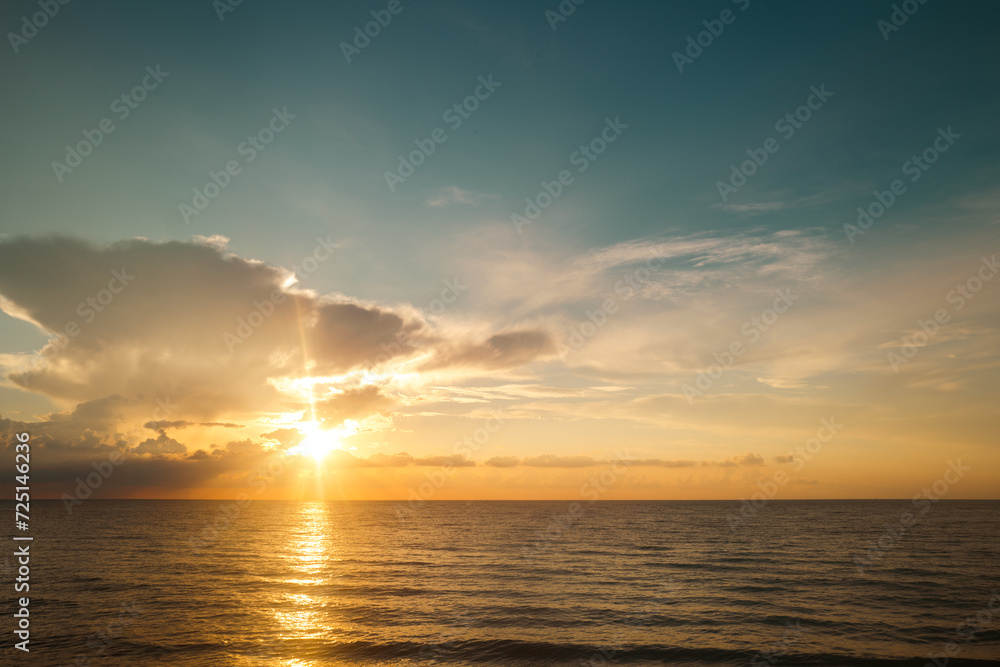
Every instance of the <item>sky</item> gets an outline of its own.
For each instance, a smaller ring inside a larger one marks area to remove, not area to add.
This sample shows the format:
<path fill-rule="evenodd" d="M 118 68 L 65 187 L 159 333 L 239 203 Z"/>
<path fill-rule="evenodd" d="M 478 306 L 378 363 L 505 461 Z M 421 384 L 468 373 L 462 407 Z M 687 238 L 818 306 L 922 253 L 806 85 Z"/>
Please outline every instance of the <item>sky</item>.
<path fill-rule="evenodd" d="M 582 499 L 909 498 L 963 469 L 948 498 L 997 498 L 1000 481 L 997 427 L 1000 223 L 997 4 L 985 2 L 891 2 L 768 3 L 758 0 L 681 3 L 396 1 L 355 3 L 194 1 L 57 5 L 15 0 L 0 8 L 6 44 L 0 48 L 0 151 L 0 432 L 11 461 L 18 433 L 30 434 L 35 497 L 358 499 Z"/>

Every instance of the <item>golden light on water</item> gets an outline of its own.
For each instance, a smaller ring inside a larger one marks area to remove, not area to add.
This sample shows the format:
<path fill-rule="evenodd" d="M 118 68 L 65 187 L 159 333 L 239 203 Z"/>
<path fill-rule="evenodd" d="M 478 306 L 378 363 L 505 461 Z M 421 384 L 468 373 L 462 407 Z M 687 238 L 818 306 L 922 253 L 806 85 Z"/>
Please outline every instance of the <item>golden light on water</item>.
<path fill-rule="evenodd" d="M 283 579 L 282 585 L 295 587 L 303 592 L 283 592 L 276 602 L 273 614 L 284 638 L 288 640 L 317 640 L 331 635 L 323 609 L 330 602 L 309 594 L 310 589 L 331 583 L 324 575 L 331 553 L 330 526 L 327 512 L 321 503 L 303 503 L 291 528 L 291 537 L 288 554 L 282 554 L 291 575 Z M 313 667 L 320 663 L 310 660 L 299 658 L 282 661 L 280 667 Z"/>

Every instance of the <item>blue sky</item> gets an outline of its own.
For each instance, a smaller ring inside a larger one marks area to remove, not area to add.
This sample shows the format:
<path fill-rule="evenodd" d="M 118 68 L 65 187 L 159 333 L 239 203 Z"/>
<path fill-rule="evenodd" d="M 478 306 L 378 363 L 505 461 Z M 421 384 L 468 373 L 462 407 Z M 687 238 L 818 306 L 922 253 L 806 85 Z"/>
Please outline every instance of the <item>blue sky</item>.
<path fill-rule="evenodd" d="M 634 429 L 645 457 L 722 459 L 755 450 L 775 434 L 765 431 L 728 450 L 709 413 L 664 423 L 649 419 L 644 406 L 676 396 L 783 286 L 806 294 L 786 331 L 722 381 L 732 401 L 807 402 L 817 410 L 892 395 L 899 420 L 933 398 L 900 398 L 898 372 L 882 377 L 886 346 L 906 332 L 997 245 L 997 5 L 984 2 L 927 2 L 885 39 L 878 21 L 891 19 L 892 2 L 770 3 L 761 2 L 635 3 L 585 2 L 553 30 L 545 14 L 559 3 L 401 2 L 402 11 L 348 63 L 341 47 L 387 3 L 244 2 L 220 18 L 209 0 L 156 4 L 70 2 L 25 44 L 1 51 L 3 79 L 0 184 L 5 241 L 66 235 L 99 246 L 132 239 L 206 246 L 272 267 L 290 268 L 312 253 L 319 237 L 337 244 L 335 257 L 299 283 L 303 290 L 418 315 L 443 340 L 531 331 L 546 338 L 534 357 L 504 356 L 506 365 L 413 386 L 382 387 L 406 398 L 393 426 L 373 427 L 364 445 L 383 453 L 404 446 L 430 454 L 433 445 L 406 441 L 420 412 L 475 420 L 460 392 L 503 386 L 522 387 L 504 398 L 525 412 L 518 436 L 559 454 L 602 456 L 616 436 Z M 647 255 L 664 246 L 674 249 L 637 300 L 582 349 L 552 357 L 565 338 Z M 947 372 L 925 352 L 927 378 L 954 374 L 941 383 L 975 392 L 989 383 L 996 312 L 985 297 L 956 341 L 976 364 Z M 842 228 L 897 178 L 905 161 L 932 145 L 941 127 L 960 136 L 868 232 L 850 241 Z M 9 302 L 0 326 L 6 366 L 18 369 L 50 339 L 26 292 L 21 303 Z M 5 409 L 28 421 L 106 396 L 28 391 L 9 380 L 0 390 Z M 440 126 L 448 137 L 413 175 L 391 192 L 383 174 Z M 510 218 L 567 168 L 575 180 L 531 225 L 517 233 Z M 109 116 L 116 128 L 60 183 L 51 164 Z M 716 184 L 773 136 L 780 149 L 723 203 Z M 232 159 L 242 170 L 188 225 L 178 209 Z M 679 73 L 673 56 L 726 9 L 735 19 Z M 570 162 L 572 154 L 601 133 L 607 118 L 628 126 L 583 173 Z M 251 163 L 237 147 L 268 124 L 276 108 L 295 117 Z M 170 74 L 122 120 L 110 104 L 143 80 L 148 66 Z M 782 138 L 774 123 L 803 104 L 821 85 L 832 94 L 790 138 Z M 482 76 L 501 84 L 453 131 L 441 115 L 474 93 Z M 579 426 L 597 385 L 628 399 L 598 401 L 612 416 L 602 425 Z M 5 32 L 17 29 L 38 3 L 17 0 L 0 9 Z M 469 286 L 443 314 L 430 312 L 447 279 Z M 542 405 L 528 386 L 581 394 Z M 859 451 L 884 436 L 881 427 L 856 442 Z M 739 410 L 718 407 L 742 434 Z M 454 349 L 441 357 L 464 366 L 468 357 Z M 963 439 L 980 448 L 981 423 Z"/>

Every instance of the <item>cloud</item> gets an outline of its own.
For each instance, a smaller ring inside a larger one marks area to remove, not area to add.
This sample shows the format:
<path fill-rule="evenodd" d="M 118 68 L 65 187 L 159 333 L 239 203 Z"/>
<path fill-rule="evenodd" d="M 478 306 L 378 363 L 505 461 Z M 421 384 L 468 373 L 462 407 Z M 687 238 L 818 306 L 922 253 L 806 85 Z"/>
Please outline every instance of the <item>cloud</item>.
<path fill-rule="evenodd" d="M 172 438 L 161 430 L 155 438 L 141 438 L 138 431 L 119 433 L 118 415 L 128 415 L 135 406 L 126 400 L 115 398 L 82 405 L 73 411 L 52 416 L 57 420 L 29 423 L 0 418 L 0 456 L 13 456 L 14 433 L 27 432 L 31 434 L 32 450 L 44 464 L 33 469 L 33 478 L 39 482 L 38 493 L 54 498 L 72 490 L 75 478 L 93 470 L 93 464 L 110 460 L 117 451 L 125 456 L 101 487 L 102 497 L 128 497 L 140 489 L 171 495 L 171 489 L 196 488 L 245 489 L 254 471 L 271 470 L 277 461 L 284 470 L 272 484 L 277 487 L 293 487 L 299 475 L 315 471 L 315 463 L 308 457 L 290 456 L 289 452 L 306 436 L 293 427 L 267 431 L 258 436 L 200 448 L 182 440 Z M 462 455 L 412 455 L 406 452 L 377 452 L 364 457 L 355 451 L 334 450 L 323 461 L 323 466 L 332 470 L 368 469 L 453 468 L 577 470 L 610 466 L 616 462 L 587 455 L 543 454 L 525 457 L 495 456 L 480 464 Z M 628 459 L 630 467 L 686 468 L 700 464 L 694 460 Z M 732 457 L 721 464 L 705 462 L 701 465 L 757 465 L 762 457 L 749 453 Z M 85 423 L 100 426 L 101 432 L 80 427 Z"/>
<path fill-rule="evenodd" d="M 399 338 L 419 340 L 422 333 L 426 333 L 424 322 L 378 306 L 339 302 L 326 298 L 305 305 L 309 308 L 309 314 L 304 319 L 311 345 L 310 351 L 316 364 L 316 371 L 322 373 L 336 373 L 371 364 L 376 357 L 383 356 L 393 357 L 391 344 Z"/>
<path fill-rule="evenodd" d="M 181 420 L 175 421 L 150 421 L 143 424 L 143 427 L 151 430 L 158 431 L 166 429 L 183 429 L 193 426 L 216 427 L 236 429 L 243 427 L 240 424 L 216 422 L 193 422 Z"/>
<path fill-rule="evenodd" d="M 452 347 L 443 351 L 435 357 L 420 365 L 420 370 L 434 370 L 449 367 L 477 367 L 487 369 L 502 369 L 520 366 L 555 353 L 555 344 L 547 332 L 539 330 L 518 330 L 494 335 L 481 343 L 471 343 Z"/>
<path fill-rule="evenodd" d="M 413 464 L 417 466 L 426 466 L 441 467 L 445 466 L 460 467 L 473 467 L 476 465 L 474 461 L 469 460 L 462 456 L 458 455 L 450 456 L 427 456 L 413 459 Z"/>
<path fill-rule="evenodd" d="M 92 431 L 96 432 L 113 430 L 131 411 L 131 402 L 127 398 L 117 395 L 112 395 L 79 404 L 70 412 L 64 413 L 54 413 L 47 416 L 45 421 L 49 422 L 51 426 L 57 429 L 61 425 L 66 425 L 72 430 Z"/>
<path fill-rule="evenodd" d="M 187 449 L 184 445 L 161 432 L 157 438 L 153 439 L 151 438 L 144 441 L 137 446 L 129 450 L 130 454 L 137 455 L 154 454 L 152 455 L 173 454 L 181 454 L 186 453 Z"/>
<path fill-rule="evenodd" d="M 739 213 L 758 214 L 777 211 L 795 206 L 789 203 L 775 201 L 773 202 L 763 202 L 743 204 L 713 204 L 713 208 L 716 208 Z"/>
<path fill-rule="evenodd" d="M 763 465 L 765 461 L 764 457 L 750 452 L 744 454 L 727 458 L 720 462 L 708 461 L 702 463 L 706 466 L 720 466 L 724 467 L 747 466 L 752 466 Z"/>
<path fill-rule="evenodd" d="M 287 447 L 292 447 L 296 446 L 304 440 L 306 436 L 299 430 L 292 428 L 284 428 L 262 434 L 262 438 L 278 442 Z"/>
<path fill-rule="evenodd" d="M 331 454 L 333 463 L 336 467 L 351 468 L 375 468 L 390 467 L 394 468 L 411 466 L 420 467 L 441 467 L 445 466 L 458 467 L 473 467 L 477 464 L 461 455 L 414 457 L 407 453 L 385 454 L 378 453 L 367 457 L 359 457 L 345 451 L 338 451 Z"/>
<path fill-rule="evenodd" d="M 608 466 L 616 462 L 609 460 L 599 460 L 589 456 L 577 455 L 561 456 L 549 454 L 520 458 L 514 456 L 497 456 L 489 459 L 483 464 L 488 467 L 509 468 L 517 466 L 543 468 L 578 468 Z M 668 460 L 655 458 L 645 459 L 624 459 L 630 467 L 649 467 L 680 468 L 700 466 L 722 466 L 726 467 L 763 465 L 764 459 L 760 455 L 748 453 L 742 455 L 731 457 L 721 462 L 686 460 Z"/>
<path fill-rule="evenodd" d="M 776 389 L 800 389 L 808 386 L 806 382 L 800 379 L 776 378 L 757 378 L 757 382 L 769 387 Z"/>
<path fill-rule="evenodd" d="M 363 387 L 348 389 L 329 399 L 316 404 L 315 413 L 318 419 L 336 422 L 342 422 L 347 419 L 357 419 L 378 412 L 388 412 L 398 401 L 384 395 L 379 387 L 372 385 Z"/>
<path fill-rule="evenodd" d="M 588 456 L 570 456 L 540 455 L 538 456 L 522 458 L 520 465 L 528 467 L 559 468 L 568 468 L 591 467 L 601 464 Z"/>
<path fill-rule="evenodd" d="M 630 461 L 630 465 L 635 466 L 661 467 L 672 468 L 692 467 L 698 465 L 698 461 L 688 460 L 674 460 L 652 459 L 637 459 L 639 460 Z"/>
<path fill-rule="evenodd" d="M 497 467 L 502 468 L 515 467 L 520 464 L 520 459 L 515 456 L 496 456 L 485 461 L 484 465 L 491 467 Z"/>
<path fill-rule="evenodd" d="M 755 231 L 689 234 L 631 240 L 604 247 L 576 250 L 566 246 L 565 238 L 542 237 L 528 246 L 512 242 L 507 228 L 460 236 L 454 243 L 454 271 L 463 276 L 477 296 L 474 307 L 486 313 L 502 312 L 516 322 L 540 322 L 558 344 L 570 342 L 574 351 L 562 359 L 570 367 L 585 365 L 631 372 L 665 372 L 704 364 L 703 359 L 728 346 L 744 321 L 758 314 L 773 301 L 776 288 L 797 288 L 807 280 L 811 286 L 823 273 L 836 249 L 821 233 L 810 232 L 793 235 Z M 582 346 L 572 344 L 573 329 L 591 326 L 589 312 L 608 323 Z M 599 312 L 610 299 L 613 303 L 608 313 Z"/>
<path fill-rule="evenodd" d="M 127 444 L 126 424 L 140 407 L 121 396 L 111 396 L 79 405 L 70 411 L 48 415 L 41 421 L 27 422 L 0 418 L 0 435 L 13 456 L 14 433 L 28 433 L 35 448 L 45 451 L 39 466 L 33 466 L 33 471 L 53 461 L 82 461 L 106 458 L 111 452 L 124 449 Z"/>
<path fill-rule="evenodd" d="M 15 238 L 0 245 L 1 307 L 54 337 L 38 354 L 0 357 L 12 371 L 9 385 L 26 387 L 69 407 L 32 422 L 0 421 L 0 429 L 28 429 L 41 453 L 43 480 L 61 470 L 71 480 L 114 451 L 128 453 L 118 487 L 140 478 L 155 486 L 242 485 L 240 477 L 302 442 L 302 421 L 360 422 L 353 449 L 324 460 L 330 467 L 411 469 L 441 466 L 481 467 L 475 474 L 543 479 L 550 471 L 598 468 L 612 463 L 596 452 L 544 454 L 547 435 L 497 445 L 504 454 L 481 462 L 430 455 L 456 421 L 498 407 L 511 422 L 554 418 L 571 443 L 635 436 L 645 456 L 629 465 L 711 476 L 764 465 L 764 458 L 749 451 L 766 442 L 780 452 L 815 433 L 819 418 L 833 414 L 853 423 L 890 423 L 906 388 L 928 393 L 951 387 L 978 402 L 990 396 L 967 369 L 990 370 L 989 333 L 996 330 L 996 303 L 980 297 L 951 324 L 898 375 L 891 373 L 879 344 L 904 333 L 944 301 L 937 268 L 927 278 L 889 263 L 879 279 L 838 266 L 825 240 L 806 232 L 701 234 L 632 241 L 587 250 L 477 247 L 457 254 L 446 275 L 461 275 L 478 297 L 434 318 L 405 303 L 388 304 L 298 288 L 284 268 L 233 255 L 222 239 L 164 243 L 135 240 L 97 248 L 72 240 Z M 745 341 L 747 350 L 704 395 L 691 402 L 680 391 L 735 340 Z M 558 357 L 556 342 L 611 296 L 620 308 L 583 347 Z M 752 344 L 740 327 L 773 303 L 775 289 L 790 286 L 803 300 Z M 863 378 L 867 388 L 891 397 L 891 405 L 846 393 L 816 394 L 824 384 L 842 389 Z M 656 255 L 666 260 L 637 287 L 621 295 L 614 287 Z M 963 414 L 950 427 L 986 433 L 987 418 L 976 421 Z M 218 428 L 240 428 L 244 440 L 219 446 Z M 132 277 L 120 292 L 108 288 L 115 271 Z M 970 275 L 970 259 L 948 269 L 959 281 Z M 920 405 L 913 418 L 924 423 L 941 412 Z M 650 425 L 664 433 L 662 446 L 649 436 Z M 948 416 L 966 409 L 964 404 L 948 405 Z M 886 428 L 878 438 L 906 437 Z M 933 369 L 935 354 L 952 360 Z M 830 370 L 845 371 L 857 379 L 831 376 Z M 699 443 L 714 453 L 697 453 Z"/>
<path fill-rule="evenodd" d="M 472 191 L 462 189 L 455 186 L 449 186 L 439 190 L 431 197 L 425 201 L 425 205 L 433 207 L 441 207 L 459 203 L 473 205 L 480 203 L 484 199 L 495 199 L 500 195 L 479 193 Z"/>
<path fill-rule="evenodd" d="M 592 467 L 602 465 L 608 465 L 609 463 L 596 460 L 589 456 L 563 456 L 547 454 L 521 458 L 514 456 L 496 456 L 487 460 L 484 465 L 499 468 L 509 468 L 518 466 L 540 468 L 577 468 Z"/>
<path fill-rule="evenodd" d="M 114 395 L 131 399 L 167 397 L 177 410 L 164 421 L 204 423 L 224 414 L 230 424 L 296 401 L 303 407 L 307 401 L 279 389 L 284 381 L 301 377 L 307 367 L 310 375 L 334 376 L 418 358 L 424 369 L 476 372 L 507 369 L 533 361 L 553 349 L 548 334 L 537 328 L 524 327 L 500 333 L 485 333 L 452 325 L 446 339 L 414 307 L 378 305 L 335 294 L 323 295 L 293 287 L 291 271 L 227 253 L 223 237 L 201 238 L 192 243 L 133 240 L 96 248 L 74 239 L 19 237 L 0 245 L 0 307 L 54 337 L 38 353 L 8 374 L 12 384 L 58 399 L 86 402 Z M 333 416 L 389 409 L 392 400 L 367 390 L 331 399 L 321 407 Z"/>
<path fill-rule="evenodd" d="M 196 235 L 192 237 L 193 242 L 216 248 L 220 250 L 224 249 L 228 246 L 230 239 L 223 235 L 216 234 L 211 236 Z"/>
<path fill-rule="evenodd" d="M 196 424 L 196 423 L 183 420 L 176 421 L 150 421 L 143 424 L 143 427 L 155 431 L 160 431 L 168 428 L 175 429 L 182 429 Z"/>

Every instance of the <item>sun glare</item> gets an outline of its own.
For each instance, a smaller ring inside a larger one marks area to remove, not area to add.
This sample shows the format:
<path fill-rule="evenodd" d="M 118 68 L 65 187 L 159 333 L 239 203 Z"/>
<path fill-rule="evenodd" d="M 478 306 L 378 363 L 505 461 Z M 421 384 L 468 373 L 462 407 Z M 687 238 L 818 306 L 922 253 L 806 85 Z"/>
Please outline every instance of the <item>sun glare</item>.
<path fill-rule="evenodd" d="M 297 429 L 307 436 L 300 444 L 291 450 L 292 453 L 311 457 L 318 462 L 333 451 L 342 449 L 341 438 L 356 432 L 356 425 L 352 420 L 348 420 L 341 426 L 333 429 L 323 430 L 320 424 L 314 421 L 298 425 Z"/>
<path fill-rule="evenodd" d="M 317 432 L 306 437 L 296 449 L 299 454 L 311 456 L 318 461 L 323 458 L 332 451 L 339 448 L 339 440 L 332 434 L 324 432 Z"/>

